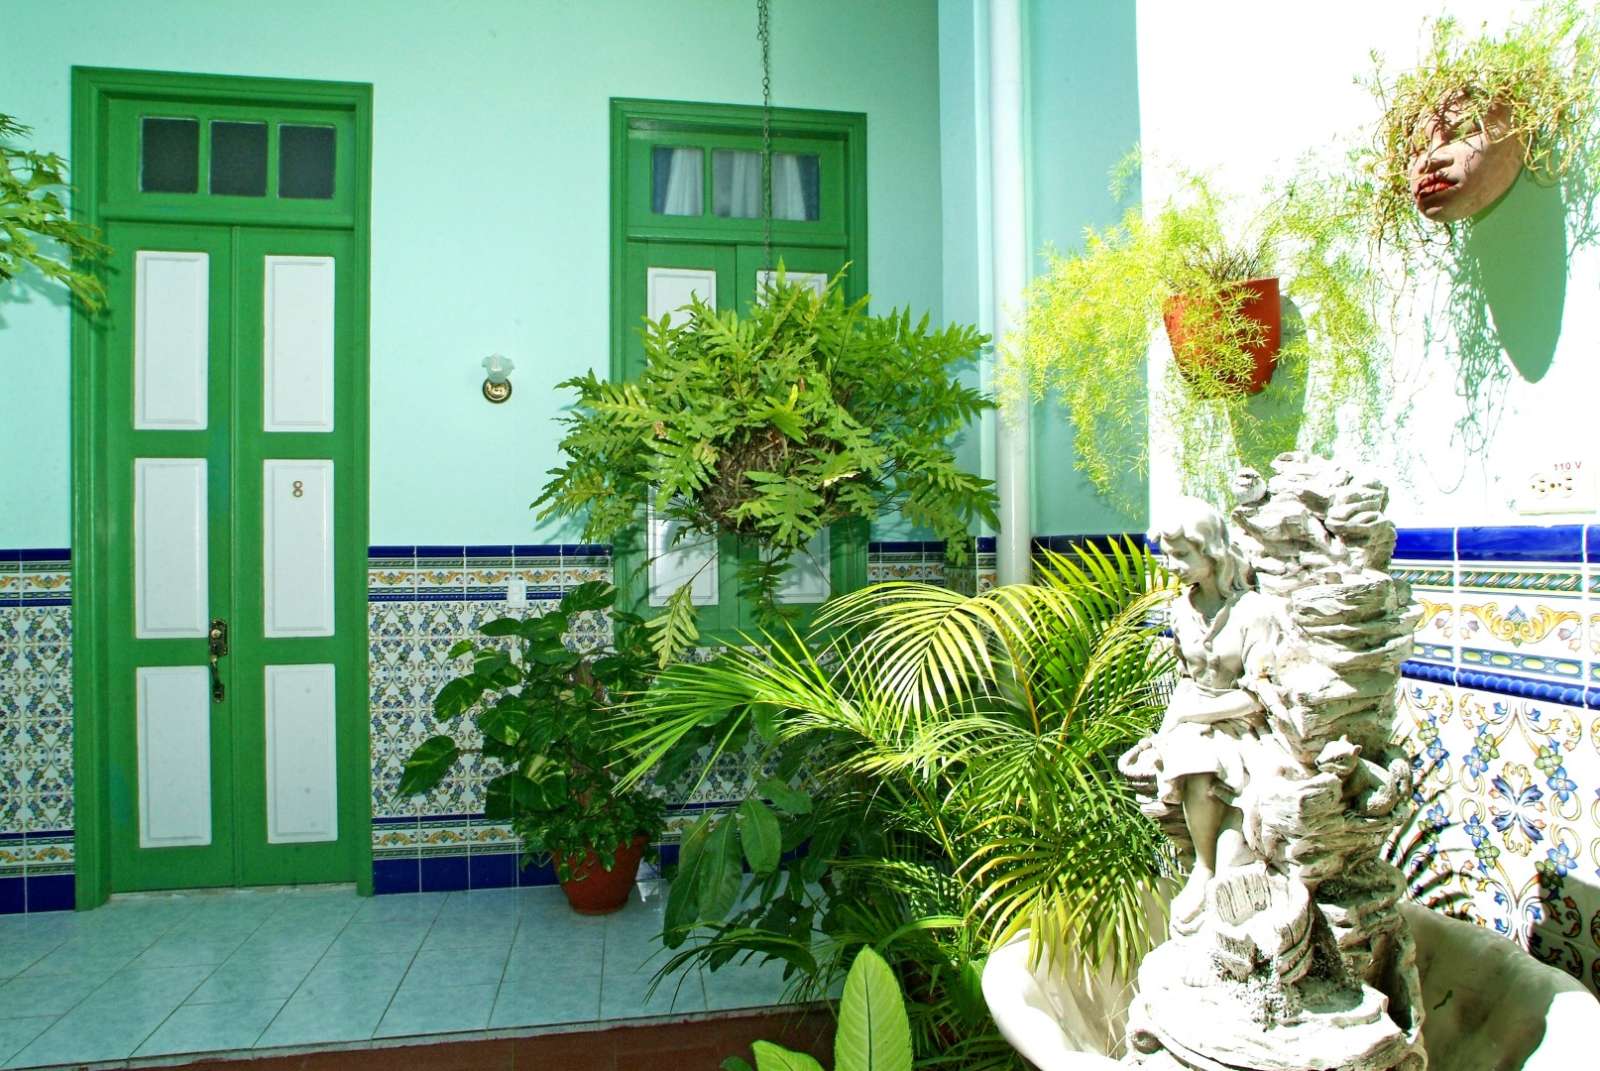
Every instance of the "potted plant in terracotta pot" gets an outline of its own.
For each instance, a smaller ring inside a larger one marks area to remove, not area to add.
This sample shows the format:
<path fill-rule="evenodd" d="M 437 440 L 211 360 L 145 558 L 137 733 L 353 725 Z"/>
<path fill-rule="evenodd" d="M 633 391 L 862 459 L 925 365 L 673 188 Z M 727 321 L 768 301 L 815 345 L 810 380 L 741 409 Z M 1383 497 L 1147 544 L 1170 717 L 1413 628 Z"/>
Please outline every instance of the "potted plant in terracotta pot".
<path fill-rule="evenodd" d="M 1458 229 L 1438 226 L 1469 220 L 1494 204 L 1525 169 L 1540 184 L 1560 187 L 1570 219 L 1569 236 L 1581 242 L 1594 240 L 1593 201 L 1600 168 L 1600 130 L 1596 129 L 1600 90 L 1600 13 L 1574 0 L 1548 0 L 1502 33 L 1466 34 L 1455 19 L 1445 16 L 1432 22 L 1427 50 L 1414 67 L 1392 77 L 1379 64 L 1366 82 L 1383 111 L 1370 147 L 1361 154 L 1361 189 L 1375 236 L 1406 254 L 1426 248 L 1449 248 L 1460 235 Z"/>
<path fill-rule="evenodd" d="M 452 658 L 471 658 L 471 669 L 445 684 L 434 701 L 435 712 L 447 725 L 471 713 L 475 727 L 433 736 L 421 743 L 407 760 L 398 790 L 404 795 L 430 791 L 442 782 L 465 755 L 478 755 L 495 774 L 486 781 L 484 807 L 487 819 L 508 821 L 532 858 L 551 860 L 571 906 L 580 913 L 603 914 L 624 906 L 649 842 L 663 828 L 664 806 L 660 799 L 638 786 L 620 791 L 608 766 L 608 751 L 616 745 L 608 708 L 620 695 L 646 687 L 655 664 L 647 651 L 642 620 L 632 614 L 612 613 L 616 643 L 603 626 L 594 641 L 569 640 L 580 615 L 598 615 L 611 608 L 616 593 L 610 585 L 596 580 L 569 590 L 553 608 L 539 616 L 498 618 L 480 627 L 484 641 L 463 640 L 451 649 Z"/>
<path fill-rule="evenodd" d="M 1055 395 L 1063 402 L 1074 427 L 1075 465 L 1104 497 L 1131 506 L 1121 481 L 1148 466 L 1147 423 L 1169 427 L 1176 440 L 1175 461 L 1187 492 L 1219 499 L 1240 456 L 1273 455 L 1284 449 L 1326 447 L 1335 435 L 1374 439 L 1382 410 L 1381 374 L 1386 360 L 1375 325 L 1376 282 L 1368 266 L 1359 217 L 1349 212 L 1342 190 L 1297 180 L 1264 191 L 1252 212 L 1218 193 L 1203 175 L 1180 174 L 1172 198 L 1148 210 L 1130 209 L 1118 225 L 1086 232 L 1082 250 L 1066 256 L 1049 252 L 1047 268 L 1030 286 L 1021 327 L 1004 341 L 999 379 L 1002 399 L 1010 406 Z M 1146 362 L 1156 324 L 1164 325 L 1173 358 L 1147 391 Z M 1255 395 L 1280 405 L 1256 404 Z"/>

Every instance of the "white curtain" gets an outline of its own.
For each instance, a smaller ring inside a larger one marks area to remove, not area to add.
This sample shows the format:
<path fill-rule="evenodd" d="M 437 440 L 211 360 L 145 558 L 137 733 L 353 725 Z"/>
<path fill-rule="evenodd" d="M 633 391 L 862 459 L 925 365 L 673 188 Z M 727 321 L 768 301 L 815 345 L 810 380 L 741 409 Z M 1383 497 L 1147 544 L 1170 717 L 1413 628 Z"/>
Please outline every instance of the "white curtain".
<path fill-rule="evenodd" d="M 773 155 L 772 172 L 772 208 L 774 219 L 803 220 L 807 219 L 804 194 L 802 187 L 799 157 L 794 154 L 782 153 Z"/>
<path fill-rule="evenodd" d="M 700 215 L 702 210 L 702 151 L 698 149 L 672 149 L 665 193 L 659 212 L 668 215 Z"/>
<path fill-rule="evenodd" d="M 713 170 L 713 202 L 715 215 L 727 218 L 760 218 L 763 210 L 761 188 L 762 166 L 760 154 L 752 151 L 717 151 L 717 166 Z M 801 220 L 807 219 L 799 158 L 796 154 L 780 153 L 773 156 L 772 176 L 773 186 L 773 215 L 774 219 Z"/>

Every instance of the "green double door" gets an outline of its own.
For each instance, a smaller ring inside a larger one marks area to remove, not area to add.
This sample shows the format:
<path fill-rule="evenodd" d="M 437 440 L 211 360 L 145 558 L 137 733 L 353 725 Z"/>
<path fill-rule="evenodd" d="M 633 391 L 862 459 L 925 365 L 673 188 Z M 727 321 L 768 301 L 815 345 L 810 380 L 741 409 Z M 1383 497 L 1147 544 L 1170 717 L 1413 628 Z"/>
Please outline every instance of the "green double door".
<path fill-rule="evenodd" d="M 354 235 L 339 229 L 116 221 L 107 223 L 109 316 L 99 343 L 103 372 L 103 518 L 106 729 L 112 891 L 354 880 L 368 831 L 365 593 L 365 413 L 356 410 L 365 358 L 357 355 Z"/>

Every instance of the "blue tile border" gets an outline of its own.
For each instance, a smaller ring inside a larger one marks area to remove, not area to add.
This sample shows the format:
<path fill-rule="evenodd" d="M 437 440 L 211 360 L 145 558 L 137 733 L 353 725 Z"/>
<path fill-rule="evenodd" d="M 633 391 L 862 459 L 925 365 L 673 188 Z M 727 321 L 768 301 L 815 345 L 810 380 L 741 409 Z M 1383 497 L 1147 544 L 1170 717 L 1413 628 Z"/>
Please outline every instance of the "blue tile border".
<path fill-rule="evenodd" d="M 0 549 L 0 562 L 71 562 L 71 551 L 67 548 L 25 548 L 21 549 Z"/>
<path fill-rule="evenodd" d="M 1568 706 L 1600 710 L 1600 688 L 1588 688 L 1578 685 L 1511 675 L 1491 673 L 1409 660 L 1401 665 L 1401 675 L 1406 678 L 1494 693 L 1514 697 L 1559 703 Z"/>
<path fill-rule="evenodd" d="M 1398 530 L 1396 547 L 1393 554 L 1394 559 L 1406 561 L 1449 561 L 1455 558 L 1455 528 L 1406 528 Z"/>
<path fill-rule="evenodd" d="M 368 560 L 420 559 L 471 559 L 612 557 L 611 546 L 603 544 L 549 544 L 527 545 L 496 544 L 492 545 L 370 545 L 367 550 Z"/>
<path fill-rule="evenodd" d="M 1462 527 L 1457 530 L 1457 554 L 1461 561 L 1503 561 L 1580 562 L 1584 560 L 1584 525 L 1555 525 L 1551 526 L 1502 526 Z"/>

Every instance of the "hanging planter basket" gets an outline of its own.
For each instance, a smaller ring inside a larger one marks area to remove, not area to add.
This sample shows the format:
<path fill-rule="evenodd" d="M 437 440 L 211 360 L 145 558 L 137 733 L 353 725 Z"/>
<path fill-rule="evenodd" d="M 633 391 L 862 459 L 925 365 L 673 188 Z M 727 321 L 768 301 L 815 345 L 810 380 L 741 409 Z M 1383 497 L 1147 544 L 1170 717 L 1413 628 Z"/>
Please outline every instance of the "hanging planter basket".
<path fill-rule="evenodd" d="M 1282 317 L 1279 278 L 1273 277 L 1248 280 L 1225 288 L 1228 295 L 1243 295 L 1237 314 L 1259 328 L 1250 335 L 1257 340 L 1243 347 L 1252 360 L 1251 371 L 1240 370 L 1216 378 L 1225 386 L 1252 395 L 1260 393 L 1270 381 L 1275 370 L 1282 340 Z M 1177 365 L 1187 382 L 1197 382 L 1213 362 L 1198 327 L 1205 324 L 1208 312 L 1183 295 L 1168 298 L 1163 307 L 1163 320 Z"/>

